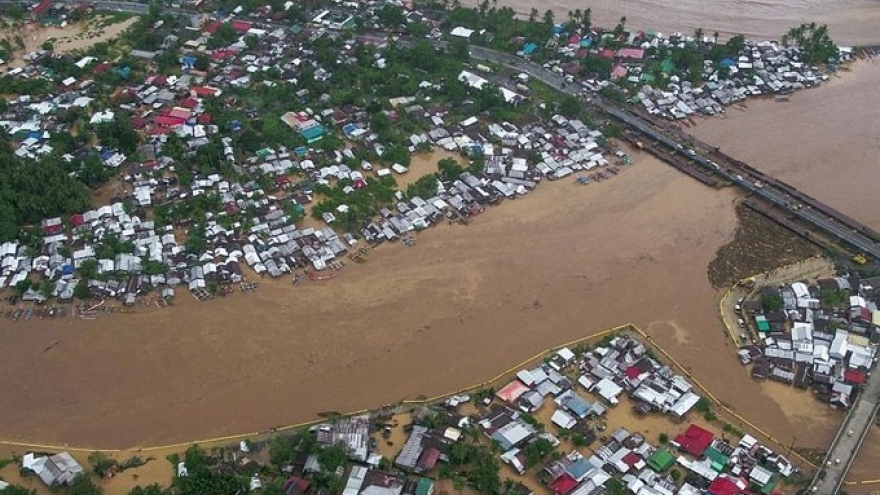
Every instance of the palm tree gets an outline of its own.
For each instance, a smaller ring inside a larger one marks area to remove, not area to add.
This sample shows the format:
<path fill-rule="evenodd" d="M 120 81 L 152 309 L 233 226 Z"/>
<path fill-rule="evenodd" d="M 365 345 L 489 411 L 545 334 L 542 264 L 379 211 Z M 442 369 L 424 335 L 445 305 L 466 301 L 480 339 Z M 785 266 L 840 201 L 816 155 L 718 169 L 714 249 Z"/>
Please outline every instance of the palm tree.
<path fill-rule="evenodd" d="M 702 27 L 699 27 L 695 29 L 694 33 L 694 37 L 697 43 L 699 43 L 703 40 L 704 31 Z"/>

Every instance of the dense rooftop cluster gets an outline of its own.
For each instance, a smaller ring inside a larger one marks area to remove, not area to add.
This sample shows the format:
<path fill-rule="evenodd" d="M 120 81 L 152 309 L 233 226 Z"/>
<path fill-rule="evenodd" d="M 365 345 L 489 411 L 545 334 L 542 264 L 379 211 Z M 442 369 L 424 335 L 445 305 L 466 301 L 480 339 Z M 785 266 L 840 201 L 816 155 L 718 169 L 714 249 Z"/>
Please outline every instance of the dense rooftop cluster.
<path fill-rule="evenodd" d="M 877 305 L 880 277 L 867 277 L 841 272 L 837 277 L 816 280 L 812 283 L 798 282 L 782 286 L 762 287 L 761 300 L 743 301 L 740 306 L 743 316 L 743 323 L 756 338 L 739 353 L 744 364 L 752 363 L 752 376 L 762 379 L 770 379 L 804 388 L 811 388 L 820 396 L 836 407 L 848 409 L 857 396 L 876 360 L 877 349 L 876 340 L 880 326 L 880 312 Z"/>

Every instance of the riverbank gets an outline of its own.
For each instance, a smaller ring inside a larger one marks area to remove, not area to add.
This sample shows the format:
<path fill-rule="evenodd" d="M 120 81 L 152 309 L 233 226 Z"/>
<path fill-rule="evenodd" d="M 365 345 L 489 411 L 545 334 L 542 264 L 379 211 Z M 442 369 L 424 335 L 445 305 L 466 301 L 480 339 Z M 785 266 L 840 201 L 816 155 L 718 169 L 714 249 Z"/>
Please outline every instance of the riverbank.
<path fill-rule="evenodd" d="M 880 211 L 872 199 L 880 188 L 880 147 L 875 130 L 880 127 L 880 94 L 875 90 L 880 79 L 880 59 L 853 62 L 850 71 L 840 73 L 820 87 L 792 95 L 789 102 L 778 102 L 768 99 L 750 100 L 747 112 L 728 111 L 726 119 L 702 119 L 690 132 L 702 140 L 718 145 L 728 153 L 830 205 L 875 229 L 880 229 Z"/>
<path fill-rule="evenodd" d="M 767 418 L 766 429 L 781 438 L 796 432 L 820 448 L 831 439 L 838 418 L 808 396 L 779 390 L 769 384 L 755 384 L 735 359 L 717 315 L 718 292 L 710 286 L 705 269 L 720 246 L 731 239 L 736 222 L 731 205 L 734 191 L 715 192 L 640 153 L 633 172 L 586 188 L 564 180 L 537 189 L 528 200 L 514 202 L 463 227 L 442 225 L 420 234 L 425 240 L 412 250 L 393 245 L 371 252 L 368 263 L 349 267 L 331 281 L 292 287 L 288 280 L 266 281 L 258 292 L 203 304 L 186 297 L 169 309 L 93 320 L 31 321 L 26 331 L 0 332 L 0 360 L 22 363 L 6 372 L 0 391 L 15 407 L 0 411 L 0 424 L 22 440 L 96 447 L 128 447 L 168 443 L 269 428 L 274 425 L 311 419 L 319 412 L 374 407 L 406 398 L 437 395 L 470 384 L 476 376 L 489 376 L 539 350 L 629 320 L 645 329 L 662 346 L 682 351 L 676 357 L 726 403 L 748 418 Z"/>
<path fill-rule="evenodd" d="M 754 39 L 777 39 L 789 29 L 807 20 L 814 19 L 828 25 L 832 36 L 839 44 L 866 45 L 880 42 L 876 28 L 880 23 L 880 10 L 871 0 L 848 0 L 833 2 L 814 0 L 780 0 L 758 3 L 746 3 L 733 0 L 628 0 L 624 2 L 609 0 L 597 0 L 588 5 L 572 0 L 555 0 L 539 5 L 540 16 L 548 9 L 554 11 L 556 22 L 565 22 L 568 11 L 590 7 L 594 25 L 613 28 L 622 16 L 626 16 L 627 26 L 635 26 L 665 33 L 682 32 L 688 34 L 701 27 L 707 37 L 718 31 L 723 40 L 738 33 Z M 534 4 L 523 0 L 501 0 L 498 6 L 509 6 L 524 16 L 528 16 Z M 462 3 L 476 6 L 481 2 L 470 0 Z"/>

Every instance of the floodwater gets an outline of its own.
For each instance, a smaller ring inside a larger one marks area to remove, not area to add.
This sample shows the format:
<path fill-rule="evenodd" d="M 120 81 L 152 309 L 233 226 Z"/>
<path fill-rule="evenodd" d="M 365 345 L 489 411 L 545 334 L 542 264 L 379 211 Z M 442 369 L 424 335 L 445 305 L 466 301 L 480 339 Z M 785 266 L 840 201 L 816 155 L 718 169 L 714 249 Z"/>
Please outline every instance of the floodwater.
<path fill-rule="evenodd" d="M 780 102 L 770 99 L 750 102 L 747 111 L 727 111 L 727 118 L 702 120 L 691 132 L 708 142 L 719 145 L 727 152 L 783 180 L 875 229 L 880 229 L 880 211 L 876 195 L 880 188 L 880 95 L 877 89 L 880 78 L 880 59 L 855 62 L 850 72 L 841 72 L 821 87 L 793 94 L 788 102 Z"/>
<path fill-rule="evenodd" d="M 788 102 L 765 100 L 750 102 L 746 112 L 728 112 L 728 118 L 703 120 L 691 131 L 705 141 L 719 145 L 730 154 L 793 185 L 876 230 L 880 229 L 880 212 L 876 194 L 880 187 L 880 94 L 876 90 L 880 75 L 880 61 L 876 59 L 854 63 L 850 72 L 842 72 L 820 88 L 795 93 Z M 850 472 L 849 480 L 879 479 L 877 466 L 880 461 L 880 444 L 876 428 L 872 428 Z M 846 487 L 850 494 L 868 494 L 879 485 Z"/>
<path fill-rule="evenodd" d="M 527 15 L 534 6 L 543 17 L 544 10 L 551 9 L 555 12 L 557 22 L 566 21 L 568 11 L 591 9 L 593 25 L 610 28 L 614 27 L 622 16 L 626 16 L 627 26 L 633 29 L 651 29 L 667 34 L 678 32 L 692 34 L 696 28 L 703 28 L 706 37 L 718 31 L 722 39 L 735 34 L 742 34 L 755 39 L 778 39 L 790 28 L 805 22 L 827 23 L 833 39 L 841 44 L 862 45 L 880 43 L 880 5 L 874 0 L 595 0 L 588 2 L 573 0 L 554 0 L 538 3 L 522 0 L 500 0 L 498 4 L 510 6 L 520 14 Z M 470 0 L 462 3 L 477 5 L 481 0 Z"/>
<path fill-rule="evenodd" d="M 736 224 L 733 191 L 715 192 L 649 157 L 636 154 L 636 164 L 612 180 L 580 187 L 572 179 L 543 185 L 527 197 L 488 210 L 467 226 L 439 226 L 418 235 L 417 246 L 387 245 L 369 253 L 367 264 L 347 266 L 331 280 L 292 286 L 289 279 L 263 280 L 259 291 L 199 304 L 182 289 L 175 306 L 161 310 L 138 307 L 136 314 L 106 316 L 89 322 L 76 319 L 3 322 L 0 332 L 1 396 L 16 407 L 0 408 L 0 429 L 8 439 L 96 447 L 127 447 L 162 444 L 251 431 L 312 419 L 320 412 L 371 408 L 406 398 L 443 394 L 492 376 L 550 346 L 631 321 L 643 327 L 724 401 L 780 438 L 797 430 L 817 446 L 829 442 L 839 417 L 806 394 L 793 394 L 783 402 L 772 384 L 755 384 L 733 355 L 716 313 L 719 294 L 708 283 L 705 269 L 718 247 L 730 240 Z"/>

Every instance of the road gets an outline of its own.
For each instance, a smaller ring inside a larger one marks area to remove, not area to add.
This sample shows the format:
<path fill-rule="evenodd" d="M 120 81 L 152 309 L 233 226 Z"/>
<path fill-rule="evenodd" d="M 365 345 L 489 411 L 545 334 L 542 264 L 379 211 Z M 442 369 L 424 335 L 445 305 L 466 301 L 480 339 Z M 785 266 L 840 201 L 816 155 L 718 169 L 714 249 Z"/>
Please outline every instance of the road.
<path fill-rule="evenodd" d="M 869 429 L 873 423 L 880 404 L 880 374 L 872 373 L 856 403 L 847 415 L 820 469 L 816 474 L 809 488 L 812 493 L 833 495 L 838 493 L 844 481 L 846 475 L 860 448 Z"/>

